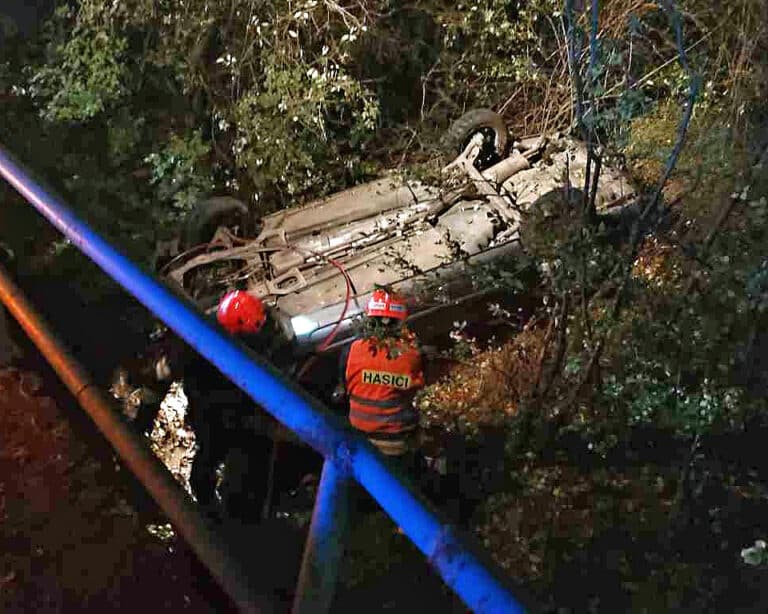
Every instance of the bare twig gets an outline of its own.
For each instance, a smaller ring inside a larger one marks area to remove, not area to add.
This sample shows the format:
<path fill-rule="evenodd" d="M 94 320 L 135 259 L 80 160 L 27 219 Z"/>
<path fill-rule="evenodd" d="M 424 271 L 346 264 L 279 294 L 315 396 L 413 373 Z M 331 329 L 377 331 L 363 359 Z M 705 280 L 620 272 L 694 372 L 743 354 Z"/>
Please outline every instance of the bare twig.
<path fill-rule="evenodd" d="M 506 110 L 511 103 L 515 100 L 522 91 L 522 87 L 517 87 L 513 92 L 501 106 L 498 110 L 499 114 L 503 115 Z"/>
<path fill-rule="evenodd" d="M 555 410 L 555 414 L 561 414 L 567 408 L 573 405 L 586 384 L 589 380 L 599 362 L 604 347 L 605 337 L 602 337 L 598 342 L 591 354 L 586 366 L 582 371 L 578 382 L 573 386 L 569 395 L 566 400 L 558 405 Z"/>
<path fill-rule="evenodd" d="M 738 195 L 730 194 L 722 205 L 716 219 L 698 250 L 698 259 L 704 258 L 706 254 L 727 220 L 736 204 L 740 199 Z M 766 147 L 763 152 L 756 157 L 756 162 L 752 165 L 747 179 L 747 183 L 753 180 L 758 173 L 762 172 L 762 160 L 768 156 L 768 147 Z M 690 295 L 699 279 L 699 275 L 694 271 L 691 275 L 683 291 L 683 296 Z M 682 304 L 679 309 L 683 309 Z"/>
<path fill-rule="evenodd" d="M 598 188 L 598 183 L 602 168 L 602 156 L 595 154 L 594 157 L 594 173 L 591 186 L 588 193 L 589 196 L 589 200 L 586 213 L 586 221 L 591 224 L 596 220 L 596 199 Z"/>
<path fill-rule="evenodd" d="M 564 18 L 566 29 L 566 38 L 568 53 L 568 58 L 569 70 L 573 87 L 573 105 L 575 110 L 577 126 L 582 129 L 584 116 L 583 105 L 583 89 L 581 75 L 578 62 L 578 57 L 581 51 L 581 45 L 577 50 L 576 33 L 576 29 L 574 19 L 574 0 L 565 0 L 564 13 Z"/>
<path fill-rule="evenodd" d="M 599 0 L 591 0 L 591 19 L 592 25 L 589 50 L 590 48 L 589 70 L 588 75 L 590 79 L 593 79 L 597 59 L 598 43 Z"/>
<path fill-rule="evenodd" d="M 601 165 L 595 152 L 596 133 L 594 127 L 594 117 L 597 111 L 593 93 L 597 69 L 597 60 L 599 45 L 599 0 L 591 0 L 591 24 L 589 44 L 589 59 L 586 80 L 586 89 L 582 80 L 577 58 L 576 43 L 573 9 L 573 0 L 566 0 L 564 10 L 564 18 L 567 25 L 567 42 L 570 73 L 574 91 L 577 129 L 581 132 L 582 137 L 587 145 L 587 157 L 584 180 L 583 199 L 581 203 L 583 222 L 589 222 L 592 216 L 590 209 L 590 203 L 595 202 L 592 193 L 593 185 L 596 189 Z M 590 112 L 593 119 L 591 128 L 585 121 L 585 115 Z M 594 173 L 594 182 L 592 178 Z"/>
<path fill-rule="evenodd" d="M 587 159 L 585 168 L 584 183 L 582 194 L 581 210 L 583 222 L 586 218 L 588 204 L 591 183 L 591 179 L 593 154 L 591 143 L 591 138 L 588 137 L 587 146 Z"/>
<path fill-rule="evenodd" d="M 631 265 L 637 254 L 637 250 L 643 234 L 643 229 L 650 215 L 656 210 L 664 188 L 677 164 L 680 154 L 685 143 L 701 83 L 700 77 L 694 73 L 689 64 L 683 41 L 682 20 L 677 10 L 673 0 L 662 0 L 671 20 L 677 45 L 679 62 L 689 76 L 689 92 L 686 102 L 686 107 L 678 127 L 676 142 L 666 162 L 664 172 L 652 196 L 649 200 L 633 226 L 630 241 L 630 263 L 627 274 L 631 271 Z"/>
<path fill-rule="evenodd" d="M 589 307 L 589 302 L 587 296 L 587 276 L 586 255 L 582 249 L 580 261 L 581 267 L 581 288 L 580 292 L 581 296 L 581 304 L 583 324 L 589 340 L 593 341 L 593 334 L 591 322 L 588 309 Z"/>
<path fill-rule="evenodd" d="M 700 442 L 700 434 L 696 433 L 691 445 L 688 456 L 682 467 L 681 473 L 678 482 L 675 496 L 670 513 L 668 523 L 668 529 L 666 533 L 666 542 L 669 547 L 673 535 L 676 522 L 685 500 L 686 487 L 695 464 L 696 456 Z"/>
<path fill-rule="evenodd" d="M 679 61 L 679 53 L 676 54 L 628 86 L 628 90 L 633 90 L 643 86 L 658 73 L 673 63 Z M 722 28 L 722 24 L 711 31 L 684 49 L 686 53 L 692 50 L 708 39 L 714 34 Z M 606 92 L 599 97 L 599 101 L 616 96 L 617 90 L 627 84 L 623 82 L 617 84 L 606 90 Z M 568 111 L 573 103 L 569 101 L 561 106 L 557 113 L 559 116 Z"/>
<path fill-rule="evenodd" d="M 405 128 L 411 133 L 409 140 L 404 149 L 399 162 L 397 166 L 398 169 L 402 169 L 406 162 L 407 156 L 414 141 L 417 137 L 417 131 L 409 127 Z"/>
<path fill-rule="evenodd" d="M 582 126 L 586 139 L 588 152 L 584 194 L 583 213 L 583 222 L 590 222 L 592 217 L 589 207 L 589 203 L 594 201 L 593 189 L 597 187 L 601 165 L 595 153 L 595 136 L 594 122 L 597 109 L 597 102 L 594 98 L 598 45 L 599 7 L 599 0 L 591 0 L 591 26 L 589 47 L 590 51 L 589 66 L 588 65 L 589 101 L 590 107 L 589 111 L 592 115 L 592 127 Z M 594 181 L 590 184 L 590 176 L 594 171 Z"/>
<path fill-rule="evenodd" d="M 698 252 L 698 259 L 703 258 L 733 209 L 739 198 L 729 195 L 726 201 L 721 208 L 717 218 Z M 697 271 L 693 271 L 690 276 L 686 285 L 682 292 L 682 296 L 687 296 L 693 291 L 700 277 Z M 678 315 L 683 308 L 682 303 L 677 310 Z"/>
<path fill-rule="evenodd" d="M 555 318 L 552 318 L 549 323 L 537 362 L 537 373 L 531 390 L 536 394 L 540 387 L 540 383 L 544 372 L 546 359 L 555 329 Z"/>
<path fill-rule="evenodd" d="M 561 298 L 561 311 L 558 324 L 558 332 L 557 343 L 553 359 L 551 363 L 545 371 L 544 376 L 537 394 L 541 398 L 547 394 L 560 370 L 565 355 L 567 336 L 567 323 L 569 310 L 568 297 L 567 293 L 563 292 Z"/>
<path fill-rule="evenodd" d="M 667 161 L 664 173 L 661 178 L 653 197 L 647 208 L 648 210 L 652 210 L 658 205 L 663 189 L 676 165 L 685 142 L 690 123 L 700 87 L 701 79 L 690 67 L 684 45 L 682 19 L 676 8 L 674 0 L 663 0 L 665 8 L 669 15 L 675 35 L 678 50 L 679 62 L 689 77 L 689 92 L 686 104 L 686 109 L 678 128 L 676 143 Z"/>
<path fill-rule="evenodd" d="M 422 77 L 422 98 L 420 110 L 420 118 L 422 122 L 425 120 L 425 107 L 427 95 L 427 85 L 429 81 L 440 62 L 440 58 L 438 58 L 428 71 L 426 75 Z"/>

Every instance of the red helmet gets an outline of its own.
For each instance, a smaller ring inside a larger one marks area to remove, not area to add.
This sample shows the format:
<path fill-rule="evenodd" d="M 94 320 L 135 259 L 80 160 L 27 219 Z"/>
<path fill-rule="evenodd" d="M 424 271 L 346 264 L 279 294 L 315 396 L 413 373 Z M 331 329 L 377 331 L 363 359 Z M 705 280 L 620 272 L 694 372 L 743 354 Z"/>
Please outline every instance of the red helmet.
<path fill-rule="evenodd" d="M 402 297 L 392 294 L 382 289 L 376 289 L 373 293 L 367 305 L 366 311 L 366 315 L 370 317 L 383 317 L 404 320 L 408 317 L 408 309 L 405 301 Z"/>
<path fill-rule="evenodd" d="M 217 311 L 217 320 L 229 333 L 237 335 L 258 333 L 266 322 L 266 310 L 262 300 L 244 291 L 230 291 L 222 298 Z"/>

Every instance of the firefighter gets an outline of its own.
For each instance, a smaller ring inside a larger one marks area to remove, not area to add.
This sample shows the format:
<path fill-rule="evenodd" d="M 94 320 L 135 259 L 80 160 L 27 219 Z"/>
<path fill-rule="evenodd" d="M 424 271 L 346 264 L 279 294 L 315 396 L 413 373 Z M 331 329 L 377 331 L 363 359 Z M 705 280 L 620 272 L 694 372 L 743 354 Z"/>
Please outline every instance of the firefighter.
<path fill-rule="evenodd" d="M 267 469 L 273 443 L 268 435 L 270 428 L 268 416 L 253 405 L 253 401 L 230 381 L 209 361 L 195 353 L 183 365 L 184 390 L 188 400 L 188 420 L 195 433 L 197 450 L 191 467 L 190 486 L 199 504 L 213 515 L 222 514 L 242 520 L 258 518 L 266 489 Z M 243 291 L 232 291 L 223 297 L 217 311 L 217 319 L 224 329 L 257 351 L 266 341 L 262 333 L 267 321 L 267 312 L 261 300 Z M 219 485 L 218 469 L 224 463 L 223 476 Z"/>
<path fill-rule="evenodd" d="M 383 289 L 376 289 L 366 307 L 366 335 L 356 340 L 342 352 L 340 367 L 343 389 L 337 390 L 337 395 L 346 394 L 349 404 L 349 419 L 351 426 L 361 432 L 385 455 L 397 458 L 406 471 L 414 470 L 416 461 L 418 417 L 412 403 L 416 392 L 424 386 L 422 354 L 413 335 L 403 324 L 409 312 L 404 299 Z"/>
<path fill-rule="evenodd" d="M 232 383 L 211 363 L 176 337 L 165 338 L 153 361 L 157 384 L 163 384 L 162 389 L 155 393 L 148 407 L 142 407 L 135 421 L 136 427 L 144 431 L 150 428 L 173 377 L 181 377 L 185 394 L 188 400 L 187 420 L 195 434 L 196 450 L 191 469 L 190 487 L 199 504 L 208 515 L 215 519 L 225 518 L 246 522 L 259 518 L 268 487 L 268 470 L 273 442 L 270 435 L 274 430 L 275 421 L 253 403 L 249 397 Z M 260 355 L 272 360 L 283 358 L 288 344 L 274 338 L 278 333 L 262 301 L 243 290 L 228 292 L 221 300 L 217 310 L 217 320 L 222 327 Z"/>

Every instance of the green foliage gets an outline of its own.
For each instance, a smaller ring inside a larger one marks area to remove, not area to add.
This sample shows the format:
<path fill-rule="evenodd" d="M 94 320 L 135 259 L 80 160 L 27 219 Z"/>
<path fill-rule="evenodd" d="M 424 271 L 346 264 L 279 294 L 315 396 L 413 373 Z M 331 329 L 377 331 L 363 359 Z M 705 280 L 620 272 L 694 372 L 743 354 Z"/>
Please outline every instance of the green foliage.
<path fill-rule="evenodd" d="M 205 177 L 202 164 L 210 153 L 210 145 L 204 142 L 198 130 L 185 138 L 173 134 L 166 148 L 160 152 L 150 154 L 146 159 L 152 170 L 151 183 L 156 185 L 158 197 L 166 201 L 170 201 L 180 214 L 188 213 L 200 199 L 210 192 L 213 187 L 211 179 Z"/>
<path fill-rule="evenodd" d="M 555 295 L 576 286 L 591 290 L 606 277 L 615 265 L 619 256 L 607 241 L 605 227 L 581 226 L 583 192 L 574 187 L 549 193 L 527 214 L 522 234 L 522 240 L 527 249 L 537 260 L 540 269 Z M 567 199 L 570 191 L 570 205 Z"/>
<path fill-rule="evenodd" d="M 401 321 L 384 318 L 362 316 L 355 323 L 356 337 L 375 340 L 377 349 L 386 352 L 389 357 L 395 358 L 401 354 L 405 345 L 414 340 L 413 335 Z"/>
<path fill-rule="evenodd" d="M 480 350 L 476 339 L 468 335 L 466 331 L 467 321 L 454 321 L 452 330 L 449 335 L 453 343 L 450 352 L 450 356 L 454 359 L 461 361 L 470 359 L 477 354 Z"/>
<path fill-rule="evenodd" d="M 754 318 L 759 290 L 751 290 L 750 281 L 760 279 L 765 237 L 763 181 L 751 171 L 749 157 L 734 123 L 728 123 L 720 64 L 704 62 L 698 53 L 696 69 L 712 69 L 702 93 L 703 104 L 696 108 L 683 151 L 673 174 L 673 188 L 663 196 L 685 194 L 683 205 L 675 208 L 672 229 L 662 233 L 650 217 L 646 231 L 664 236 L 664 244 L 644 240 L 640 233 L 637 246 L 616 245 L 618 229 L 592 224 L 584 214 L 584 194 L 565 189 L 527 214 L 522 241 L 537 262 L 542 276 L 546 317 L 558 317 L 547 362 L 557 373 L 545 399 L 537 399 L 537 407 L 555 407 L 554 411 L 537 413 L 541 422 L 558 415 L 556 428 L 581 432 L 601 454 L 621 442 L 633 427 L 652 426 L 683 436 L 741 429 L 752 412 L 766 409 L 761 400 L 752 398 L 739 374 L 750 339 L 760 325 Z M 684 99 L 691 83 L 691 71 L 672 61 L 657 71 L 650 61 L 649 33 L 669 28 L 654 11 L 634 21 L 632 56 L 620 39 L 603 34 L 590 51 L 585 15 L 577 18 L 574 39 L 582 90 L 582 132 L 607 164 L 607 153 L 629 162 L 641 185 L 649 189 L 641 203 L 646 205 L 678 140 Z M 594 50 L 594 64 L 586 57 Z"/>
<path fill-rule="evenodd" d="M 741 550 L 741 556 L 744 563 L 750 566 L 756 567 L 765 566 L 768 562 L 768 548 L 765 541 L 761 540 L 756 540 L 754 546 L 747 548 Z"/>
<path fill-rule="evenodd" d="M 42 116 L 49 121 L 85 121 L 95 117 L 121 98 L 125 92 L 125 80 L 127 76 L 125 57 L 127 42 L 125 38 L 103 29 L 94 30 L 77 24 L 64 40 L 51 40 L 48 63 L 33 75 L 30 80 L 31 95 L 40 101 Z M 56 11 L 56 20 L 69 21 L 73 16 L 69 7 L 62 7 Z"/>
<path fill-rule="evenodd" d="M 316 0 L 266 2 L 261 0 L 189 1 L 181 12 L 149 0 L 133 0 L 112 5 L 95 0 L 82 0 L 75 6 L 61 5 L 49 22 L 18 91 L 46 121 L 45 131 L 62 130 L 72 168 L 89 169 L 95 183 L 63 173 L 73 199 L 90 204 L 104 189 L 113 192 L 112 218 L 145 220 L 147 237 L 172 231 L 178 213 L 204 192 L 231 192 L 262 210 L 285 206 L 351 185 L 391 165 L 392 145 L 421 147 L 436 141 L 442 127 L 468 105 L 497 106 L 512 83 L 543 84 L 547 57 L 558 47 L 552 36 L 554 0 L 476 2 L 405 7 L 382 0 L 366 0 L 347 6 Z M 131 189 L 129 184 L 149 178 L 152 184 Z M 407 124 L 415 120 L 421 124 L 416 134 Z M 376 133 L 384 125 L 393 131 Z"/>
<path fill-rule="evenodd" d="M 339 9 L 328 14 L 321 3 L 265 3 L 234 0 L 228 3 L 190 2 L 183 14 L 142 0 L 111 6 L 92 0 L 84 0 L 75 8 L 59 7 L 45 28 L 40 39 L 23 48 L 29 56 L 22 61 L 2 50 L 0 82 L 8 82 L 15 99 L 44 120 L 38 131 L 57 143 L 42 148 L 37 128 L 6 123 L 10 143 L 23 156 L 27 143 L 36 145 L 35 165 L 66 190 L 70 199 L 106 231 L 123 238 L 139 232 L 142 245 L 174 232 L 180 215 L 202 196 L 225 191 L 270 209 L 343 187 L 368 175 L 374 169 L 363 153 L 377 124 L 378 104 L 374 95 L 348 72 L 350 52 L 358 38 L 365 35 L 367 12 Z"/>
<path fill-rule="evenodd" d="M 736 184 L 748 165 L 746 151 L 737 138 L 734 127 L 728 125 L 721 111 L 706 106 L 697 110 L 692 122 L 685 147 L 675 170 L 674 179 L 690 186 L 690 192 L 683 203 L 685 216 L 691 219 L 704 219 L 715 214 L 715 209 L 720 206 L 723 198 L 728 197 L 734 189 L 744 189 Z M 641 178 L 652 184 L 658 180 L 657 173 L 667 156 L 672 145 L 679 115 L 679 107 L 669 102 L 658 106 L 653 113 L 632 122 L 630 130 L 630 139 L 625 153 L 630 162 L 637 166 L 642 165 L 651 170 L 648 176 Z"/>
<path fill-rule="evenodd" d="M 358 39 L 367 35 L 367 11 L 328 7 L 316 1 L 266 3 L 240 0 L 218 3 L 192 1 L 184 13 L 171 13 L 158 20 L 138 10 L 124 10 L 111 20 L 114 27 L 146 37 L 148 60 L 143 70 L 167 75 L 165 85 L 194 101 L 191 118 L 202 125 L 211 125 L 205 136 L 214 143 L 212 165 L 223 168 L 228 179 L 224 187 L 241 193 L 246 199 L 283 205 L 340 187 L 366 174 L 362 152 L 376 125 L 378 114 L 377 100 L 367 88 L 349 75 L 350 50 Z M 90 11 L 105 17 L 106 10 L 89 1 Z"/>
<path fill-rule="evenodd" d="M 725 430 L 737 428 L 743 424 L 745 413 L 739 388 L 723 388 L 713 387 L 711 382 L 705 380 L 696 392 L 689 392 L 675 385 L 669 373 L 658 363 L 647 363 L 620 378 L 612 374 L 605 379 L 599 403 L 605 404 L 604 410 L 611 415 L 626 415 L 626 426 L 651 425 L 685 435 L 704 434 L 716 429 Z"/>
<path fill-rule="evenodd" d="M 375 100 L 356 82 L 326 64 L 321 72 L 315 68 L 268 66 L 265 72 L 266 79 L 259 91 L 242 97 L 232 110 L 237 132 L 233 153 L 238 166 L 247 176 L 259 194 L 278 188 L 289 198 L 311 193 L 323 193 L 333 186 L 326 173 L 348 174 L 356 178 L 364 174 L 359 147 L 375 127 L 378 112 Z M 345 139 L 340 138 L 336 118 L 350 115 L 351 125 Z M 341 155 L 345 150 L 358 152 L 348 157 Z M 295 96 L 295 92 L 305 92 L 302 96 Z"/>
<path fill-rule="evenodd" d="M 559 28 L 551 16 L 557 16 L 561 2 L 554 0 L 533 0 L 525 3 L 509 0 L 471 0 L 457 3 L 438 13 L 437 18 L 442 27 L 446 69 L 444 71 L 445 89 L 460 92 L 457 104 L 468 108 L 493 104 L 509 94 L 511 84 L 537 83 L 545 79 L 545 72 L 542 68 L 543 60 L 553 51 L 555 42 L 551 28 Z"/>

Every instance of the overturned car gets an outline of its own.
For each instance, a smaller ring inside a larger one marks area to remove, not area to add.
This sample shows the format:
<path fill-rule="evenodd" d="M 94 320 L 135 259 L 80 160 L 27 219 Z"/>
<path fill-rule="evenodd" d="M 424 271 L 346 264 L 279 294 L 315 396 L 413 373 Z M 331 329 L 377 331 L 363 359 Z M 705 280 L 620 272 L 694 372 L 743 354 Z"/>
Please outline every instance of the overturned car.
<path fill-rule="evenodd" d="M 446 134 L 445 145 L 453 159 L 434 182 L 414 181 L 397 172 L 321 200 L 254 219 L 244 204 L 232 198 L 212 198 L 200 204 L 177 239 L 158 252 L 160 277 L 207 312 L 214 311 L 223 293 L 238 286 L 266 301 L 290 345 L 288 368 L 298 379 L 312 363 L 311 392 L 332 405 L 338 367 L 331 351 L 321 361 L 304 356 L 317 350 L 331 350 L 349 341 L 354 333 L 353 324 L 377 286 L 388 286 L 411 298 L 409 325 L 429 344 L 448 332 L 456 316 L 466 321 L 486 313 L 495 290 L 480 271 L 504 270 L 521 251 L 527 213 L 536 208 L 546 210 L 562 201 L 563 188 L 569 196 L 586 183 L 587 149 L 583 144 L 556 134 L 512 142 L 500 116 L 488 110 L 475 110 L 460 118 Z M 160 340 L 136 361 L 140 369 L 119 368 L 111 392 L 123 402 L 124 411 L 140 431 L 146 431 L 152 424 L 172 379 L 185 375 L 174 371 L 176 337 L 160 335 Z M 635 191 L 622 171 L 604 166 L 599 176 L 594 204 L 602 217 L 629 209 L 635 198 Z M 183 410 L 173 414 L 153 430 L 153 441 L 169 466 L 190 455 L 189 447 L 174 441 L 183 432 Z M 269 437 L 294 443 L 293 453 L 304 448 L 271 421 L 258 421 Z M 287 484 L 298 483 L 282 467 L 280 472 Z M 312 462 L 292 464 L 299 473 Z"/>
<path fill-rule="evenodd" d="M 512 142 L 501 116 L 483 109 L 466 113 L 449 130 L 443 142 L 457 157 L 442 170 L 439 187 L 408 179 L 397 172 L 318 201 L 263 216 L 250 236 L 242 230 L 255 227 L 246 206 L 233 198 L 214 198 L 200 204 L 182 235 L 166 254 L 159 275 L 206 310 L 211 310 L 222 293 L 237 284 L 270 304 L 287 337 L 295 342 L 297 348 L 309 350 L 331 340 L 341 344 L 351 333 L 352 323 L 377 285 L 386 285 L 413 298 L 412 320 L 430 320 L 430 332 L 440 332 L 437 318 L 424 316 L 483 296 L 484 289 L 473 284 L 472 266 L 512 255 L 521 248 L 520 231 L 527 212 L 567 185 L 584 186 L 587 163 L 586 145 L 556 134 Z M 595 204 L 600 214 L 621 209 L 631 204 L 636 194 L 627 177 L 618 169 L 602 167 Z"/>

